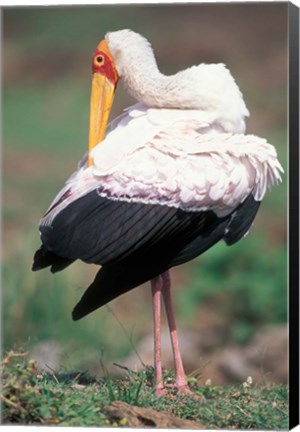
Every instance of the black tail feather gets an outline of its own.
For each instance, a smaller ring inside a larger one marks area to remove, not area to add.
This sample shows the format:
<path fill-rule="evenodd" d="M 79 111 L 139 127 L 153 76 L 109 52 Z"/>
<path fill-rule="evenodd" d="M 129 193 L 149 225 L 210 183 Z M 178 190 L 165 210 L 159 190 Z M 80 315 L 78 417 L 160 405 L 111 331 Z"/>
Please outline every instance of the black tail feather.
<path fill-rule="evenodd" d="M 75 321 L 80 319 L 124 293 L 142 284 L 159 275 L 163 270 L 162 268 L 146 267 L 136 267 L 128 265 L 121 265 L 116 264 L 103 266 L 98 272 L 92 284 L 87 289 L 75 307 L 72 312 L 72 317 Z"/>
<path fill-rule="evenodd" d="M 32 268 L 33 271 L 37 271 L 47 267 L 51 266 L 51 272 L 54 273 L 60 271 L 64 269 L 75 261 L 70 259 L 61 257 L 47 250 L 44 245 L 40 245 L 42 246 L 35 252 Z"/>
<path fill-rule="evenodd" d="M 255 200 L 252 194 L 233 212 L 225 234 L 224 239 L 227 245 L 231 245 L 235 243 L 245 236 L 251 227 L 261 203 L 261 202 Z"/>

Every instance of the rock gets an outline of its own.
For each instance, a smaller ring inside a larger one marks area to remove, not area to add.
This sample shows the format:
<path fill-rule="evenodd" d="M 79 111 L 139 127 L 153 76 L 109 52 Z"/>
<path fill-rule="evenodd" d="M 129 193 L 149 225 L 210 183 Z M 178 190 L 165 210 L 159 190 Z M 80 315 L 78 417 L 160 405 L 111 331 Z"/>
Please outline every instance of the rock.
<path fill-rule="evenodd" d="M 172 428 L 181 429 L 203 429 L 203 427 L 200 423 L 189 420 L 185 420 L 165 412 L 154 410 L 150 408 L 144 408 L 133 406 L 121 401 L 114 401 L 111 405 L 104 408 L 104 409 L 109 415 L 112 421 L 122 421 L 126 427 L 142 428 L 146 427 L 164 429 Z"/>
<path fill-rule="evenodd" d="M 53 341 L 44 341 L 38 343 L 31 349 L 29 354 L 30 358 L 36 359 L 37 365 L 37 369 L 41 371 L 55 371 L 59 370 L 60 366 L 60 360 L 61 350 L 57 342 Z"/>

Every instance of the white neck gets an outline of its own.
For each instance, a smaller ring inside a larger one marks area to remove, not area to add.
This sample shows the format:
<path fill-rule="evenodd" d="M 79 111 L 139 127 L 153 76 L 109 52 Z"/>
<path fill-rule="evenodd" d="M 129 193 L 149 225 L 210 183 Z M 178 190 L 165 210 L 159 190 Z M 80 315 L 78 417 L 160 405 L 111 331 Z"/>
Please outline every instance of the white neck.
<path fill-rule="evenodd" d="M 132 67 L 127 71 L 123 71 L 125 72 L 122 77 L 125 84 L 130 94 L 137 100 L 144 103 L 150 107 L 165 108 L 173 108 L 178 107 L 181 105 L 176 106 L 176 102 L 173 97 L 168 103 L 169 96 L 168 90 L 172 81 L 172 76 L 166 76 L 159 71 L 156 62 L 152 64 L 146 64 L 140 65 L 134 73 L 134 68 Z"/>
<path fill-rule="evenodd" d="M 193 109 L 208 113 L 215 113 L 214 118 L 221 117 L 227 120 L 244 124 L 243 118 L 249 114 L 239 89 L 227 68 L 222 64 L 202 64 L 194 66 L 170 76 L 166 76 L 159 71 L 152 48 L 148 41 L 140 35 L 129 30 L 122 30 L 106 34 L 106 40 L 115 62 L 116 69 L 132 96 L 140 102 L 144 103 L 150 107 L 161 108 Z"/>

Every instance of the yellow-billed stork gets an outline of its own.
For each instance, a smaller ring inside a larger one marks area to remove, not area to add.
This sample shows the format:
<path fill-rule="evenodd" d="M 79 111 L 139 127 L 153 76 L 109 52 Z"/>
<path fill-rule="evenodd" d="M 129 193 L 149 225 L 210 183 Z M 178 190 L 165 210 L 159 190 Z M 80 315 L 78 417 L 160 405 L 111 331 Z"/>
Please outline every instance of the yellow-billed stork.
<path fill-rule="evenodd" d="M 167 77 L 159 71 L 151 46 L 145 38 L 129 29 L 108 33 L 96 48 L 92 63 L 93 77 L 92 82 L 88 152 L 73 175 L 68 180 L 40 222 L 42 246 L 34 256 L 33 271 L 49 266 L 52 272 L 60 271 L 76 260 L 102 265 L 96 276 L 73 310 L 73 319 L 77 320 L 122 294 L 146 282 L 151 281 L 154 317 L 154 357 L 156 394 L 165 394 L 162 372 L 160 344 L 160 315 L 161 293 L 165 303 L 173 350 L 176 376 L 175 387 L 179 393 L 189 393 L 178 344 L 170 291 L 170 268 L 193 259 L 222 239 L 229 245 L 235 243 L 248 232 L 267 189 L 279 182 L 282 169 L 273 146 L 264 139 L 251 135 L 245 135 L 245 117 L 249 115 L 241 93 L 231 74 L 223 64 L 200 64 Z M 127 109 L 106 128 L 118 79 L 123 80 L 129 92 L 139 102 Z"/>

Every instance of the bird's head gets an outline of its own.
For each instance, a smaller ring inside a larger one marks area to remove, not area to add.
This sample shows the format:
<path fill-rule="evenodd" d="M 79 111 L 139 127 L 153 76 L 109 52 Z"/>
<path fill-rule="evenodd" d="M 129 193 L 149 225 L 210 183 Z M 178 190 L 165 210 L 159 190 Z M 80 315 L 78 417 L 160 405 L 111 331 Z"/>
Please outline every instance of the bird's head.
<path fill-rule="evenodd" d="M 115 91 L 119 78 L 118 74 L 115 67 L 115 63 L 106 41 L 102 40 L 97 47 L 93 55 L 92 68 L 93 73 L 91 94 L 90 107 L 90 117 L 89 140 L 88 152 L 89 151 L 88 165 L 91 165 L 92 161 L 90 154 L 92 150 L 97 144 L 103 140 L 105 133 L 110 111 L 112 106 Z"/>
<path fill-rule="evenodd" d="M 91 98 L 90 123 L 89 144 L 89 155 L 88 164 L 91 165 L 92 161 L 90 154 L 92 150 L 104 137 L 108 119 L 112 104 L 115 91 L 119 78 L 121 76 L 130 91 L 132 80 L 140 79 L 140 71 L 142 68 L 148 71 L 157 69 L 153 52 L 150 44 L 144 37 L 131 30 L 126 29 L 107 33 L 104 40 L 99 43 L 94 53 L 92 66 L 93 74 Z"/>

